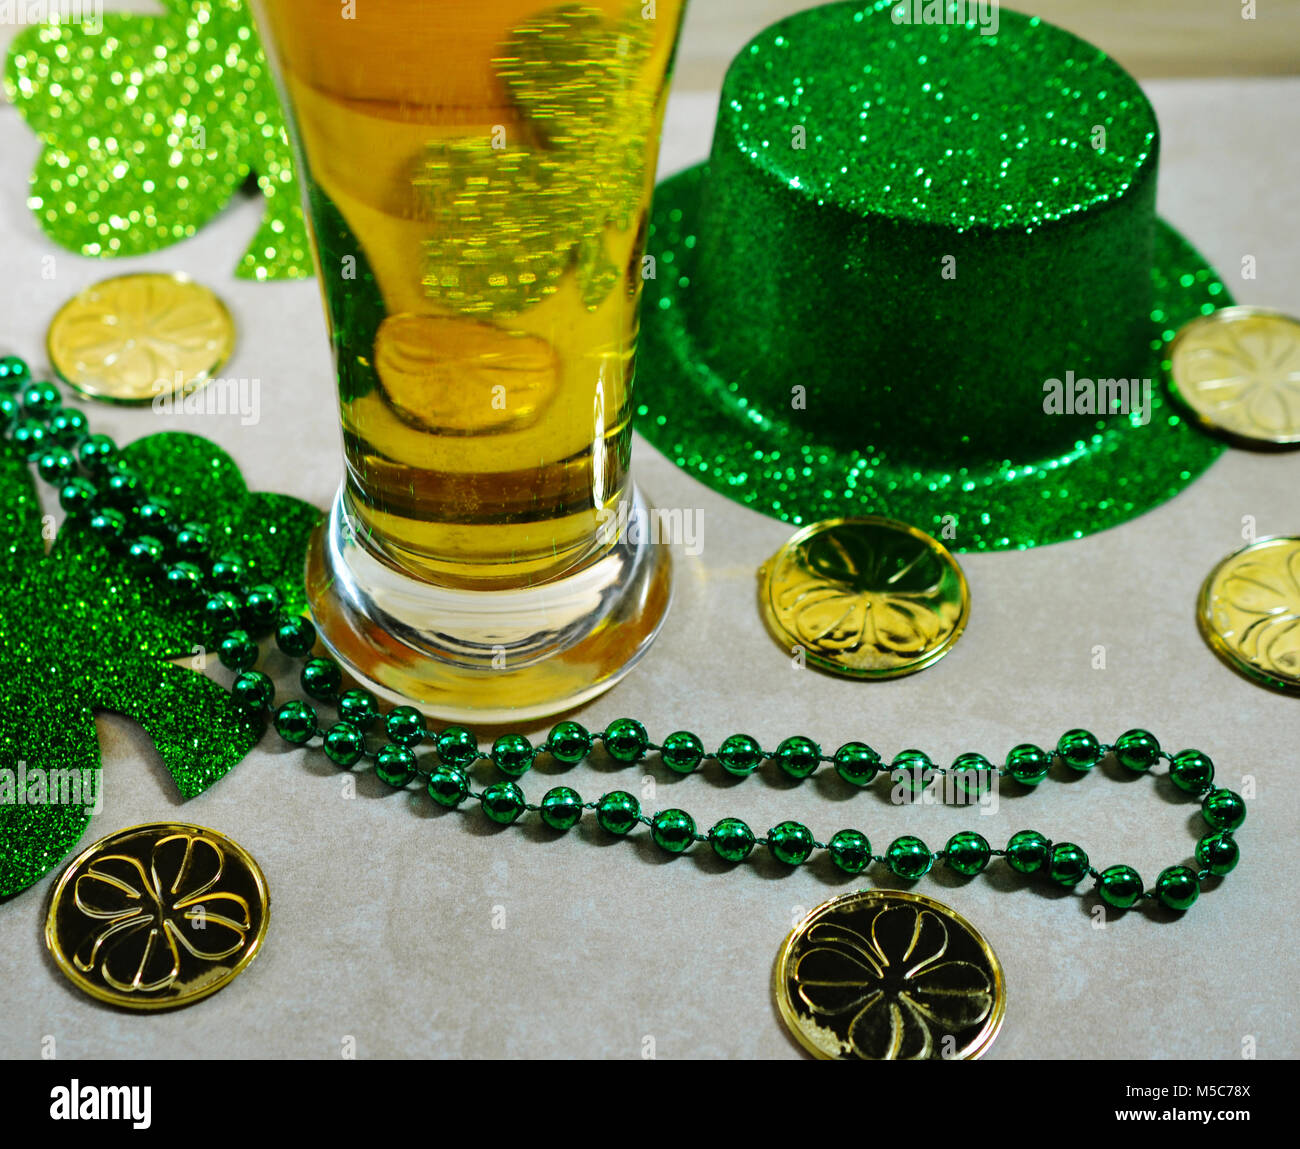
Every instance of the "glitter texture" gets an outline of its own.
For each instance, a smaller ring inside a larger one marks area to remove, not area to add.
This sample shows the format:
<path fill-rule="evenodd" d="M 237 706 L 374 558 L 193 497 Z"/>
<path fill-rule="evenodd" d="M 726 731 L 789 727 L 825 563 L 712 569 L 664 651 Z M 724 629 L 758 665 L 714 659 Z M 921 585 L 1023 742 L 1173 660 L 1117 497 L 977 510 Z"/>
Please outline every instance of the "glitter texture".
<path fill-rule="evenodd" d="M 1054 26 L 1002 9 L 998 34 L 983 36 L 978 25 L 894 24 L 889 3 L 832 5 L 795 15 L 764 32 L 732 62 L 725 82 L 710 160 L 658 187 L 648 245 L 658 270 L 645 286 L 636 388 L 638 429 L 679 465 L 724 494 L 791 523 L 865 513 L 901 518 L 940 536 L 955 551 L 1020 548 L 1078 537 L 1128 519 L 1177 493 L 1216 458 L 1222 447 L 1186 423 L 1166 396 L 1167 346 L 1180 324 L 1232 301 L 1206 261 L 1154 215 L 1159 128 L 1137 82 L 1099 50 Z M 1048 413 L 1049 380 L 1071 390 L 1070 413 Z M 1098 380 L 1124 381 L 1108 393 L 1127 406 L 1110 408 Z"/>
<path fill-rule="evenodd" d="M 28 466 L 17 450 L 7 445 L 0 449 L 0 801 L 0 897 L 29 887 L 62 860 L 84 834 L 92 813 L 86 802 L 52 802 L 58 771 L 77 771 L 80 796 L 89 775 L 93 794 L 99 794 L 101 767 L 93 711 L 107 710 L 126 715 L 146 731 L 184 798 L 196 796 L 236 765 L 261 736 L 262 719 L 239 707 L 220 685 L 192 669 L 196 637 L 204 632 L 196 607 L 178 602 L 147 575 L 131 569 L 78 522 L 65 523 L 47 556 L 44 550 L 42 513 Z M 248 493 L 236 466 L 217 446 L 198 436 L 166 432 L 136 442 L 121 452 L 152 495 L 170 498 L 179 517 L 209 523 L 215 554 L 228 549 L 246 556 L 252 582 L 274 582 L 293 611 L 305 607 L 302 573 L 307 539 L 321 513 L 288 496 Z"/>
<path fill-rule="evenodd" d="M 163 16 L 108 13 L 96 21 L 38 24 L 22 31 L 11 44 L 4 80 L 7 95 L 45 144 L 32 177 L 29 204 L 47 235 L 61 245 L 89 256 L 129 256 L 154 251 L 193 235 L 229 202 L 252 172 L 267 203 L 263 222 L 235 272 L 246 279 L 295 278 L 312 275 L 311 255 L 289 143 L 272 77 L 243 0 L 162 0 Z"/>
<path fill-rule="evenodd" d="M 628 229 L 640 208 L 645 181 L 645 133 L 653 121 L 654 90 L 637 83 L 651 52 L 653 24 L 636 14 L 610 21 L 596 8 L 572 6 L 547 11 L 513 28 L 493 68 L 521 117 L 524 146 L 504 148 L 491 135 L 479 134 L 433 143 L 416 186 L 431 204 L 435 229 L 425 246 L 429 262 L 423 281 L 430 296 L 467 315 L 513 316 L 555 293 L 564 274 L 574 271 L 587 309 L 595 311 L 621 277 L 605 246 L 605 228 Z"/>

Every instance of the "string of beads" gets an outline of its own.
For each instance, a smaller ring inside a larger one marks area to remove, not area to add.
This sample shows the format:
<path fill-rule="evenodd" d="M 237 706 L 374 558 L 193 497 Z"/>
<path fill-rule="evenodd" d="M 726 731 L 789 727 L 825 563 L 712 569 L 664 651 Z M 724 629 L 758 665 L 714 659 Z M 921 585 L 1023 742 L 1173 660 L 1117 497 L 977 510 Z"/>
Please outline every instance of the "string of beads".
<path fill-rule="evenodd" d="M 590 810 L 605 832 L 622 837 L 643 824 L 659 848 L 676 855 L 704 843 L 724 862 L 743 863 L 759 845 L 785 866 L 800 866 L 822 850 L 845 875 L 858 875 L 877 863 L 902 880 L 918 880 L 940 862 L 962 877 L 978 875 L 997 857 L 1022 874 L 1040 874 L 1060 887 L 1076 888 L 1090 877 L 1097 895 L 1112 908 L 1129 909 L 1145 901 L 1182 911 L 1194 904 L 1205 880 L 1232 872 L 1240 857 L 1235 835 L 1247 816 L 1243 797 L 1214 783 L 1214 766 L 1207 754 L 1191 749 L 1169 755 L 1150 732 L 1134 728 L 1107 745 L 1084 729 L 1066 731 L 1052 753 L 1028 742 L 1013 747 L 1000 768 L 978 753 L 964 753 L 945 769 L 920 750 L 905 749 L 888 764 L 865 742 L 849 741 L 829 756 L 809 737 L 791 736 L 769 752 L 747 734 L 733 734 L 711 752 L 697 735 L 683 729 L 653 744 L 642 722 L 626 717 L 593 734 L 575 721 L 560 722 L 537 747 L 521 734 L 504 734 L 484 753 L 472 731 L 456 724 L 432 732 L 417 709 L 400 705 L 383 715 L 373 693 L 344 687 L 342 668 L 332 659 L 315 655 L 318 634 L 309 618 L 286 613 L 277 587 L 249 582 L 249 564 L 235 552 L 212 554 L 207 524 L 179 520 L 168 500 L 150 497 L 108 436 L 90 433 L 84 413 L 64 406 L 53 383 L 33 381 L 23 360 L 4 356 L 0 361 L 0 429 L 57 491 L 66 514 L 84 518 L 91 533 L 200 609 L 206 638 L 215 641 L 220 662 L 235 675 L 230 691 L 239 705 L 267 716 L 280 738 L 295 746 L 317 745 L 341 769 L 368 763 L 387 786 L 403 790 L 418 780 L 435 804 L 459 809 L 471 798 L 490 821 L 510 826 L 532 812 L 557 833 L 568 831 Z M 879 854 L 861 831 L 845 828 L 823 843 L 802 822 L 784 820 L 759 837 L 741 818 L 724 817 L 703 834 L 690 814 L 676 807 L 647 815 L 634 795 L 619 789 L 587 802 L 570 786 L 552 786 L 537 804 L 529 803 L 517 782 L 543 754 L 569 768 L 585 760 L 599 743 L 613 761 L 631 765 L 655 755 L 670 771 L 688 775 L 710 760 L 730 775 L 746 777 L 771 761 L 788 777 L 802 781 L 826 765 L 850 786 L 866 787 L 884 776 L 914 800 L 946 776 L 959 797 L 974 802 L 1005 778 L 1031 790 L 1047 778 L 1055 760 L 1072 772 L 1089 773 L 1110 753 L 1124 770 L 1147 775 L 1162 760 L 1175 788 L 1199 802 L 1207 831 L 1195 844 L 1195 868 L 1181 864 L 1165 867 L 1149 889 L 1133 867 L 1119 863 L 1098 871 L 1080 846 L 1021 829 L 997 850 L 978 831 L 959 831 L 937 852 L 913 834 L 897 837 Z M 298 682 L 308 699 L 287 700 L 272 711 L 277 687 L 259 662 L 259 640 L 273 634 L 279 651 L 302 664 Z M 482 761 L 508 777 L 475 791 L 469 772 Z M 338 718 L 323 728 L 314 702 L 334 707 Z M 424 768 L 415 750 L 430 744 L 437 764 Z M 382 727 L 383 742 L 368 736 Z"/>

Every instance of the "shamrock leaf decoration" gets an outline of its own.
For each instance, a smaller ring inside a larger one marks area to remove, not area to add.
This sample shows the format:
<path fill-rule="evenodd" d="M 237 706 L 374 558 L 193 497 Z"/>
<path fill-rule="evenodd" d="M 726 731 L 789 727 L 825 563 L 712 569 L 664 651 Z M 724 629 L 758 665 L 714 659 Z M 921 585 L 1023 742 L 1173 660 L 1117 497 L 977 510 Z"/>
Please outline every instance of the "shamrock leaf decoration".
<path fill-rule="evenodd" d="M 251 926 L 250 907 L 243 895 L 219 888 L 225 867 L 221 848 L 208 837 L 176 833 L 155 842 L 147 871 L 139 858 L 115 853 L 98 857 L 74 883 L 74 901 L 78 911 L 102 925 L 88 934 L 72 960 L 82 973 L 97 969 L 105 984 L 125 993 L 156 993 L 170 987 L 181 974 L 181 948 L 200 963 L 221 961 L 242 949 Z"/>
<path fill-rule="evenodd" d="M 11 44 L 4 78 L 7 95 L 45 144 L 32 177 L 30 205 L 50 239 L 88 256 L 129 256 L 157 250 L 192 235 L 215 216 L 254 172 L 267 205 L 263 222 L 235 272 L 245 278 L 305 277 L 312 274 L 310 251 L 286 128 L 273 80 L 244 0 L 162 0 L 163 15 L 108 13 L 93 22 L 51 22 L 25 28 Z"/>
<path fill-rule="evenodd" d="M 791 619 L 802 641 L 821 650 L 851 652 L 863 647 L 903 655 L 917 654 L 930 648 L 951 623 L 944 613 L 948 597 L 944 593 L 946 567 L 923 541 L 898 533 L 864 535 L 852 530 L 826 530 L 808 540 L 801 558 L 808 575 L 792 580 L 782 588 L 776 604 Z"/>
<path fill-rule="evenodd" d="M 8 444 L 0 454 L 0 660 L 0 897 L 29 887 L 62 860 L 84 834 L 93 811 L 88 800 L 68 800 L 68 793 L 99 795 L 103 778 L 93 712 L 106 709 L 129 717 L 145 730 L 185 799 L 201 793 L 235 766 L 262 735 L 262 722 L 237 705 L 225 689 L 193 668 L 196 637 L 204 632 L 200 606 L 184 603 L 99 541 L 79 519 L 66 522 L 47 555 L 42 534 L 42 517 L 27 462 Z M 210 527 L 214 554 L 232 550 L 245 557 L 251 582 L 272 583 L 280 589 L 288 612 L 305 607 L 302 571 L 307 540 L 321 514 L 312 506 L 287 496 L 249 493 L 233 461 L 210 440 L 171 431 L 140 440 L 120 452 L 153 497 L 168 498 L 180 519 L 204 521 Z M 72 791 L 61 771 L 92 772 L 93 784 Z"/>
<path fill-rule="evenodd" d="M 585 306 L 596 309 L 621 275 L 605 250 L 605 228 L 628 229 L 636 219 L 644 192 L 647 135 L 654 122 L 655 91 L 640 82 L 650 52 L 652 23 L 629 14 L 615 21 L 589 5 L 566 5 L 542 13 L 514 27 L 492 63 L 521 121 L 493 133 L 434 143 L 415 185 L 432 205 L 432 237 L 426 243 L 427 269 L 423 281 L 428 295 L 467 315 L 513 316 L 555 293 L 562 275 L 574 268 Z"/>
<path fill-rule="evenodd" d="M 903 905 L 882 909 L 874 916 L 867 934 L 835 922 L 818 923 L 808 933 L 809 949 L 799 958 L 794 971 L 800 998 L 815 1016 L 850 1020 L 835 1027 L 843 1035 L 847 1051 L 863 1059 L 923 1060 L 940 1056 L 942 1038 L 976 1025 L 988 1016 L 994 1004 L 993 985 L 986 971 L 968 961 L 943 960 L 950 944 L 944 920 L 930 911 Z"/>

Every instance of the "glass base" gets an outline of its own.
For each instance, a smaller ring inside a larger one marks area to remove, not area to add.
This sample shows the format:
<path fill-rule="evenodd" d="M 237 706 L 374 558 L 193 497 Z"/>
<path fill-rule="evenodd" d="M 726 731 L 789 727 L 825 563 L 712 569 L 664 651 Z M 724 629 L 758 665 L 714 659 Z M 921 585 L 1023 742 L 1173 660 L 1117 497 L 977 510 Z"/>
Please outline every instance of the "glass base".
<path fill-rule="evenodd" d="M 669 547 L 650 541 L 650 530 L 623 531 L 612 547 L 598 559 L 561 578 L 523 589 L 469 590 L 429 585 L 385 563 L 358 538 L 341 489 L 329 515 L 314 534 L 308 555 L 307 584 L 313 619 L 325 645 L 361 685 L 391 703 L 412 705 L 431 716 L 458 722 L 499 725 L 554 715 L 590 700 L 617 683 L 642 658 L 663 622 L 671 599 L 671 561 Z M 633 486 L 626 522 L 648 523 L 647 505 Z"/>

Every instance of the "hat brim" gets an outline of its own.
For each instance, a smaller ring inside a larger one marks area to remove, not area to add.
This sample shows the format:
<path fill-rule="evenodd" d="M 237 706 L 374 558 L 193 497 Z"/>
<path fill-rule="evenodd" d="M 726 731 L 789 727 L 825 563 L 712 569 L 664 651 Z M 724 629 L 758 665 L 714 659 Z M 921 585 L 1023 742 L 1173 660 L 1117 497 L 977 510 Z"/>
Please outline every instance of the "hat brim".
<path fill-rule="evenodd" d="M 962 551 L 1021 549 L 1084 536 L 1134 518 L 1179 493 L 1219 456 L 1225 447 L 1192 424 L 1169 395 L 1167 348 L 1180 325 L 1234 302 L 1206 260 L 1165 222 L 1158 219 L 1154 248 L 1150 360 L 1141 377 L 1152 379 L 1149 415 L 1112 416 L 1099 421 L 1095 431 L 1056 454 L 945 470 L 921 468 L 876 449 L 867 454 L 817 437 L 779 411 L 762 411 L 747 401 L 723 364 L 705 362 L 690 334 L 696 207 L 708 164 L 698 165 L 661 182 L 654 195 L 648 251 L 656 259 L 656 274 L 644 283 L 635 385 L 636 428 L 654 446 L 709 487 L 756 510 L 796 525 L 841 516 L 872 514 L 902 519 L 944 538 L 951 549 Z"/>

